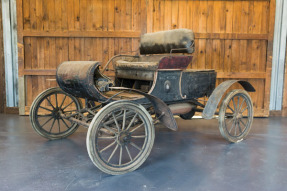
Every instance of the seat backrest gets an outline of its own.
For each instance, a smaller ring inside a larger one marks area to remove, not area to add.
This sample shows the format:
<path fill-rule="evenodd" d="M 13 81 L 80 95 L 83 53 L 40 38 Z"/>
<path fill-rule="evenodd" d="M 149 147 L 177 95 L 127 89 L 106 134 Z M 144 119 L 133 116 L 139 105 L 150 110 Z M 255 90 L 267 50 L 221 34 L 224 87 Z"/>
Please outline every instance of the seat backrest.
<path fill-rule="evenodd" d="M 152 33 L 148 33 L 141 36 L 140 43 L 140 54 L 163 54 L 170 53 L 172 50 L 172 53 L 193 53 L 194 51 L 194 34 L 192 30 L 186 29 L 175 29 L 173 30 L 163 31 Z"/>

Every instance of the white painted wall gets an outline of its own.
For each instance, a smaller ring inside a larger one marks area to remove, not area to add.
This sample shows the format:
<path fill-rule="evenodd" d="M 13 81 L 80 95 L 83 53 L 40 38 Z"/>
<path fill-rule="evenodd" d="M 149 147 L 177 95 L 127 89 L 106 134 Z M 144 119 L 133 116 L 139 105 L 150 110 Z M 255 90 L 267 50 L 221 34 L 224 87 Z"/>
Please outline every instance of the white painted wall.
<path fill-rule="evenodd" d="M 285 59 L 286 48 L 287 26 L 287 1 L 285 0 L 276 0 L 276 6 L 275 25 L 273 50 L 272 71 L 271 81 L 270 100 L 270 110 L 282 110 L 283 92 L 284 83 Z"/>
<path fill-rule="evenodd" d="M 2 0 L 2 6 L 3 34 L 4 50 L 5 72 L 6 95 L 6 106 L 9 107 L 17 107 L 18 105 L 18 61 L 17 38 L 17 28 L 16 5 L 16 0 Z"/>

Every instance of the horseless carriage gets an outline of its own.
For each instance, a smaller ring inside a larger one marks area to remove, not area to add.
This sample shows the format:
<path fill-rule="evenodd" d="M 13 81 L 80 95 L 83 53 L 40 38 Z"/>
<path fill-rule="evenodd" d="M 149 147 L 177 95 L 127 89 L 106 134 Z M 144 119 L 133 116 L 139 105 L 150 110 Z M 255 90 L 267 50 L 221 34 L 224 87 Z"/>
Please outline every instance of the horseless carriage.
<path fill-rule="evenodd" d="M 40 94 L 33 102 L 30 112 L 30 120 L 35 131 L 42 136 L 51 140 L 64 138 L 75 132 L 79 125 L 88 127 L 86 143 L 89 156 L 93 163 L 103 172 L 115 175 L 129 172 L 138 168 L 146 159 L 150 153 L 154 142 L 155 133 L 154 124 L 160 122 L 170 130 L 177 130 L 177 125 L 173 116 L 178 115 L 184 119 L 191 119 L 196 112 L 202 112 L 202 117 L 209 120 L 217 113 L 220 132 L 225 139 L 231 142 L 238 142 L 245 138 L 251 127 L 253 116 L 253 104 L 248 92 L 255 92 L 253 87 L 248 81 L 234 80 L 225 81 L 215 88 L 216 74 L 215 70 L 199 69 L 186 69 L 192 60 L 192 54 L 194 50 L 194 35 L 192 31 L 187 29 L 172 30 L 145 34 L 141 36 L 140 45 L 140 55 L 115 55 L 101 70 L 99 61 L 76 61 L 63 62 L 57 69 L 56 79 L 60 87 L 50 88 Z M 105 74 L 110 63 L 113 65 L 114 77 L 109 77 Z M 239 83 L 243 88 L 225 92 L 235 83 Z M 209 97 L 207 102 L 201 102 L 199 98 Z M 80 98 L 85 98 L 85 107 L 83 107 Z M 221 101 L 220 108 L 216 109 Z"/>

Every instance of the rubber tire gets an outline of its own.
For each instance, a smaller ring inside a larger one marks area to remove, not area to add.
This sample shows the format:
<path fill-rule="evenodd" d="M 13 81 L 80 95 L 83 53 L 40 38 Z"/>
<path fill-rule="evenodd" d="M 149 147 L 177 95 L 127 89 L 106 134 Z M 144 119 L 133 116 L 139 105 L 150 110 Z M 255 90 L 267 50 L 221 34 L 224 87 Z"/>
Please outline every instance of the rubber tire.
<path fill-rule="evenodd" d="M 251 128 L 251 127 L 253 120 L 253 103 L 251 98 L 249 94 L 245 90 L 239 89 L 235 89 L 237 90 L 233 90 L 228 93 L 223 100 L 220 107 L 218 120 L 219 122 L 219 129 L 222 136 L 228 141 L 234 143 L 241 142 L 248 134 Z M 233 97 L 237 95 L 238 94 L 243 94 L 250 104 L 251 108 L 251 117 L 250 115 L 251 120 L 248 125 L 249 125 L 245 130 L 241 136 L 237 137 L 230 136 L 225 126 L 225 121 L 224 123 L 225 116 L 225 112 L 228 104 L 232 98 Z"/>
<path fill-rule="evenodd" d="M 50 140 L 62 139 L 67 137 L 74 133 L 77 129 L 79 126 L 79 125 L 75 123 L 70 129 L 70 130 L 62 134 L 56 135 L 50 134 L 42 130 L 41 127 L 38 126 L 36 122 L 36 109 L 39 104 L 41 104 L 41 101 L 45 96 L 55 94 L 53 93 L 59 92 L 66 95 L 75 101 L 79 111 L 82 107 L 80 100 L 79 100 L 73 96 L 65 92 L 61 89 L 58 87 L 52 87 L 54 88 L 50 88 L 40 93 L 33 102 L 30 109 L 30 121 L 34 130 L 41 136 Z"/>
<path fill-rule="evenodd" d="M 89 156 L 92 161 L 96 167 L 97 167 L 102 171 L 108 174 L 114 175 L 118 175 L 127 173 L 135 170 L 141 166 L 145 161 L 149 155 L 154 144 L 155 132 L 151 117 L 148 112 L 142 105 L 134 103 L 130 101 L 124 100 L 120 100 L 111 103 L 102 108 L 95 116 L 92 121 L 89 127 L 86 139 L 86 144 Z M 150 132 L 148 138 L 147 147 L 143 153 L 138 158 L 136 161 L 122 169 L 116 168 L 109 166 L 102 161 L 95 150 L 95 139 L 96 133 L 102 120 L 107 114 L 116 109 L 123 107 L 124 106 L 130 106 L 137 110 L 137 112 L 141 113 L 142 116 L 149 126 L 147 128 L 149 132 Z"/>

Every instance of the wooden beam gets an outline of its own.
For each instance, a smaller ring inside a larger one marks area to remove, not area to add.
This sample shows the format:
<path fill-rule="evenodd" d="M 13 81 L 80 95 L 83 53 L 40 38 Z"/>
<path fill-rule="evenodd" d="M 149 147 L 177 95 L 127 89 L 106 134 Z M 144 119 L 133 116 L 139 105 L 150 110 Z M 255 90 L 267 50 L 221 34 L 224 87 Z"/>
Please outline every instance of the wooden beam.
<path fill-rule="evenodd" d="M 265 79 L 266 75 L 266 73 L 264 72 L 217 72 L 217 78 L 226 78 L 247 79 Z"/>
<path fill-rule="evenodd" d="M 2 18 L 2 1 L 0 1 L 0 113 L 3 113 L 5 108 L 5 99 L 6 95 L 5 90 L 5 73 L 4 60 L 4 56 L 3 39 L 3 35 Z"/>
<path fill-rule="evenodd" d="M 23 75 L 40 76 L 52 76 L 50 75 L 55 76 L 56 74 L 56 70 L 54 69 L 24 69 L 23 74 Z"/>
<path fill-rule="evenodd" d="M 116 37 L 125 38 L 135 38 L 140 36 L 142 32 L 138 31 L 30 31 L 24 30 L 23 32 L 23 36 L 26 37 L 73 37 L 90 38 L 94 37 L 103 38 L 111 37 L 116 38 Z"/>
<path fill-rule="evenodd" d="M 195 38 L 198 39 L 217 39 L 234 40 L 268 40 L 268 34 L 254 34 L 232 33 L 195 33 Z"/>
<path fill-rule="evenodd" d="M 43 31 L 27 31 L 23 30 L 23 36 L 26 37 L 65 37 L 69 38 L 70 37 L 91 38 L 95 37 L 102 38 L 114 37 L 129 38 L 139 38 L 142 32 L 138 31 L 85 31 L 53 31 L 49 32 Z M 195 38 L 198 39 L 217 39 L 236 40 L 268 40 L 268 34 L 249 34 L 229 33 L 195 33 Z"/>

